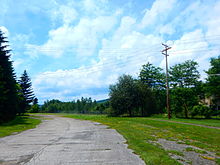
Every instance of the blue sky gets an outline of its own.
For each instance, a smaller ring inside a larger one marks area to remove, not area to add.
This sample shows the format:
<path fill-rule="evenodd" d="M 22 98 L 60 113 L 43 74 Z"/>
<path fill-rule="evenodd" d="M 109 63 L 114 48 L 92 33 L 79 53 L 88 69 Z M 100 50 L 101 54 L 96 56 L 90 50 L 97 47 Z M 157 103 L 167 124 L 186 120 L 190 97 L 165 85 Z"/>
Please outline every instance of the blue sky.
<path fill-rule="evenodd" d="M 0 0 L 1 7 L 0 18 L 0 28 L 8 38 L 12 52 L 13 65 L 18 76 L 26 69 L 32 80 L 34 91 L 41 103 L 48 99 L 72 100 L 82 97 L 91 97 L 98 100 L 107 98 L 109 85 L 115 83 L 119 75 L 124 74 L 130 74 L 137 77 L 142 65 L 148 62 L 152 63 L 157 66 L 164 68 L 165 63 L 164 58 L 161 54 L 162 47 L 160 43 L 166 43 L 172 47 L 169 53 L 169 66 L 182 62 L 188 59 L 193 59 L 199 63 L 199 69 L 202 79 L 206 78 L 204 71 L 209 68 L 209 61 L 211 57 L 217 57 L 220 53 L 220 1 L 216 0 L 184 0 L 85 0 L 18 0 Z"/>

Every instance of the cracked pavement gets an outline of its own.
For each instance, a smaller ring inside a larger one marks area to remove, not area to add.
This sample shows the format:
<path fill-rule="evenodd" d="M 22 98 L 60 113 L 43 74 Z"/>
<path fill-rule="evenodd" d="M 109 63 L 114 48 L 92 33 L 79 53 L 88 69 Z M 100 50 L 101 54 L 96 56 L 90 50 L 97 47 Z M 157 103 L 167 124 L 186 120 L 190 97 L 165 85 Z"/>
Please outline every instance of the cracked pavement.
<path fill-rule="evenodd" d="M 125 139 L 116 131 L 98 123 L 93 122 L 60 117 L 54 116 L 50 116 L 53 120 L 44 120 L 37 128 L 28 130 L 15 135 L 8 136 L 0 139 L 0 165 L 71 165 L 139 165 L 144 165 L 145 163 L 127 147 Z"/>

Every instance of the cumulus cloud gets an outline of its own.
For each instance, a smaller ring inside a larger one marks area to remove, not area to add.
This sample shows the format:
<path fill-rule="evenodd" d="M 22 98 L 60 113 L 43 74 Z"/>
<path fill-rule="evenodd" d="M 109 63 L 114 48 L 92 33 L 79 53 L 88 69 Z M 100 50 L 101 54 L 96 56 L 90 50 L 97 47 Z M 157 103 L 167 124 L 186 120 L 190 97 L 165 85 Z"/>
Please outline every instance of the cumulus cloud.
<path fill-rule="evenodd" d="M 156 0 L 150 9 L 147 9 L 143 17 L 138 19 L 133 16 L 125 15 L 121 17 L 122 12 L 117 11 L 111 15 L 105 14 L 97 15 L 95 14 L 90 17 L 81 17 L 76 24 L 71 24 L 75 19 L 74 15 L 60 26 L 49 31 L 48 35 L 49 39 L 42 45 L 28 45 L 35 51 L 36 55 L 40 53 L 56 58 L 61 58 L 67 53 L 71 53 L 80 60 L 86 58 L 91 60 L 91 64 L 79 67 L 75 69 L 59 70 L 52 72 L 45 72 L 40 74 L 33 79 L 33 83 L 36 94 L 42 99 L 51 98 L 56 98 L 64 100 L 68 98 L 75 98 L 83 96 L 91 96 L 95 98 L 107 97 L 107 91 L 109 84 L 115 83 L 119 75 L 126 73 L 137 77 L 142 64 L 150 62 L 157 66 L 164 68 L 165 64 L 164 58 L 160 51 L 164 48 L 160 44 L 166 41 L 166 35 L 171 36 L 171 40 L 166 42 L 173 48 L 169 52 L 169 65 L 171 66 L 189 59 L 193 59 L 199 63 L 200 69 L 203 79 L 205 75 L 203 71 L 209 67 L 209 58 L 218 55 L 220 51 L 217 46 L 218 40 L 214 40 L 212 36 L 220 35 L 219 26 L 217 19 L 220 10 L 220 3 L 218 2 L 207 5 L 199 1 L 195 1 L 179 12 L 168 21 L 166 21 L 168 17 L 177 3 L 177 0 Z M 84 10 L 89 13 L 94 12 L 90 9 L 94 9 L 95 13 L 99 11 L 94 0 L 85 0 L 81 2 L 84 4 Z M 95 54 L 98 58 L 88 58 Z M 102 5 L 108 2 L 99 0 Z M 65 20 L 65 15 L 63 12 L 62 19 Z M 153 27 L 148 29 L 149 25 Z"/>
<path fill-rule="evenodd" d="M 153 4 L 151 8 L 146 10 L 145 13 L 145 14 L 141 22 L 140 27 L 143 28 L 147 27 L 148 25 L 152 25 L 156 22 L 163 21 L 165 20 L 169 13 L 175 6 L 176 0 L 156 0 Z"/>
<path fill-rule="evenodd" d="M 187 60 L 193 60 L 199 63 L 199 70 L 201 75 L 201 79 L 205 80 L 203 79 L 207 76 L 206 75 L 203 70 L 208 70 L 209 66 L 210 68 L 209 62 L 210 58 L 216 56 L 220 53 L 220 48 L 219 48 L 214 44 L 215 45 L 212 44 L 213 40 L 208 40 L 210 39 L 204 36 L 206 36 L 204 32 L 200 29 L 198 29 L 194 30 L 194 31 L 183 34 L 183 35 L 179 40 L 175 40 L 172 44 L 170 44 L 172 48 L 169 52 L 169 58 L 168 56 L 169 61 L 169 65 L 172 66 L 178 63 L 181 63 Z M 165 59 L 161 62 L 160 66 L 165 69 Z"/>
<path fill-rule="evenodd" d="M 9 35 L 9 33 L 8 29 L 4 26 L 0 26 L 0 30 L 3 32 L 5 37 L 8 37 Z"/>
<path fill-rule="evenodd" d="M 73 22 L 77 17 L 78 16 L 78 12 L 76 11 L 74 7 L 66 5 L 61 5 L 57 8 L 59 9 L 54 9 L 52 13 L 52 18 L 55 22 L 57 19 L 61 19 L 62 20 L 64 24 L 69 24 Z"/>
<path fill-rule="evenodd" d="M 53 30 L 49 31 L 49 39 L 45 44 L 41 45 L 30 45 L 28 46 L 35 50 L 47 55 L 50 56 L 57 58 L 62 56 L 67 51 L 73 54 L 80 55 L 81 57 L 86 56 L 84 57 L 93 55 L 98 43 L 98 39 L 100 39 L 104 34 L 108 32 L 113 28 L 117 21 L 115 16 L 100 16 L 93 19 L 86 18 L 82 18 L 76 26 L 69 25 L 65 24 L 58 28 Z"/>
<path fill-rule="evenodd" d="M 154 63 L 157 59 L 154 53 L 159 53 L 158 48 L 158 42 L 161 43 L 161 38 L 151 35 L 145 35 L 139 32 L 135 31 L 136 24 L 136 20 L 134 18 L 125 16 L 121 20 L 120 25 L 114 33 L 111 38 L 102 40 L 102 47 L 99 51 L 98 60 L 93 62 L 91 66 L 87 67 L 81 67 L 76 69 L 68 70 L 59 70 L 55 72 L 47 72 L 42 74 L 35 78 L 34 82 L 35 90 L 40 92 L 38 94 L 42 93 L 39 91 L 46 91 L 46 88 L 60 89 L 58 93 L 60 95 L 65 95 L 68 93 L 64 92 L 68 89 L 69 93 L 79 93 L 83 91 L 88 94 L 94 95 L 92 92 L 96 89 L 98 95 L 106 95 L 107 91 L 100 91 L 97 89 L 108 89 L 108 85 L 115 83 L 119 75 L 126 73 L 127 74 L 131 74 L 137 77 L 139 70 L 141 66 L 149 61 Z M 99 22 L 93 21 L 95 28 Z M 145 48 L 147 44 L 150 48 Z M 103 26 L 103 30 L 107 30 Z"/>
<path fill-rule="evenodd" d="M 90 13 L 97 15 L 98 15 L 102 14 L 106 12 L 105 10 L 107 10 L 108 0 L 83 0 L 82 3 L 82 4 L 84 11 L 88 13 L 88 14 L 92 14 Z"/>

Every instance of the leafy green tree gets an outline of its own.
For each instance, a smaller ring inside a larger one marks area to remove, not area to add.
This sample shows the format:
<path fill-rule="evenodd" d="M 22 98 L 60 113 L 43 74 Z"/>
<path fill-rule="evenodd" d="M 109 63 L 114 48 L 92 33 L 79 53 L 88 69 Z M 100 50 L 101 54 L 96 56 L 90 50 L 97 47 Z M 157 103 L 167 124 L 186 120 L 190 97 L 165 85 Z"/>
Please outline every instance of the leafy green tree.
<path fill-rule="evenodd" d="M 14 71 L 12 66 L 12 62 L 10 60 L 10 50 L 8 50 L 7 42 L 6 37 L 4 37 L 2 32 L 0 29 L 0 122 L 4 122 L 12 119 L 15 117 L 18 110 L 18 102 L 17 89 Z"/>
<path fill-rule="evenodd" d="M 191 60 L 188 60 L 183 63 L 177 64 L 170 68 L 169 74 L 170 72 L 171 88 L 171 107 L 175 114 L 179 113 L 183 111 L 184 116 L 188 119 L 189 111 L 190 110 L 191 110 L 193 106 L 198 104 L 199 99 L 198 98 L 198 93 L 196 90 L 199 83 L 198 79 L 200 77 L 198 69 L 197 71 L 198 63 Z"/>
<path fill-rule="evenodd" d="M 112 109 L 112 115 L 119 116 L 119 115 L 128 114 L 131 116 L 132 116 L 132 111 L 135 107 L 137 98 L 135 97 L 136 91 L 134 79 L 129 75 L 123 75 L 119 77 L 118 82 L 114 85 L 110 85 L 109 90 L 110 88 L 110 92 L 109 94 L 110 98 L 110 102 Z"/>
<path fill-rule="evenodd" d="M 153 65 L 153 64 L 148 63 L 144 65 L 143 65 L 141 70 L 139 76 L 140 81 L 148 87 L 145 88 L 151 88 L 152 95 L 154 95 L 156 102 L 155 102 L 157 110 L 154 112 L 162 113 L 164 108 L 165 106 L 166 108 L 166 95 L 165 74 L 162 68 L 154 66 Z"/>
<path fill-rule="evenodd" d="M 208 75 L 206 87 L 207 94 L 210 96 L 212 96 L 214 104 L 217 104 L 218 101 L 220 105 L 220 56 L 216 57 L 218 58 L 211 58 L 210 65 L 211 63 L 211 66 L 207 72 L 206 72 Z"/>
<path fill-rule="evenodd" d="M 141 116 L 149 116 L 155 113 L 157 113 L 156 99 L 154 94 L 152 90 L 153 89 L 150 89 L 147 85 L 143 84 L 139 79 L 137 82 L 136 80 L 137 91 L 136 95 L 137 99 L 135 100 L 137 100 L 137 104 L 136 106 L 140 108 L 141 112 Z"/>
<path fill-rule="evenodd" d="M 48 112 L 57 113 L 61 112 L 70 113 L 97 113 L 92 111 L 94 110 L 96 105 L 97 105 L 96 101 L 93 102 L 91 98 L 84 98 L 82 97 L 80 101 L 79 99 L 75 102 L 74 100 L 69 102 L 62 102 L 58 100 L 52 99 L 54 100 L 47 101 L 41 106 L 40 111 L 41 112 Z"/>
<path fill-rule="evenodd" d="M 196 116 L 197 115 L 201 116 L 205 116 L 205 118 L 209 118 L 213 115 L 213 111 L 207 106 L 203 105 L 197 105 L 193 107 L 191 115 L 192 115 L 192 117 Z"/>
<path fill-rule="evenodd" d="M 36 98 L 33 99 L 33 104 L 29 110 L 27 111 L 30 113 L 38 113 L 40 109 L 38 103 L 38 99 Z"/>
<path fill-rule="evenodd" d="M 169 75 L 170 73 L 170 79 L 171 87 L 182 87 L 184 88 L 195 87 L 198 82 L 198 80 L 200 77 L 199 71 L 197 69 L 198 67 L 198 63 L 194 61 L 190 60 L 188 60 L 182 63 L 178 64 L 177 64 L 170 68 Z"/>
<path fill-rule="evenodd" d="M 19 81 L 18 81 L 21 88 L 21 92 L 24 99 L 23 100 L 23 104 L 22 104 L 24 108 L 22 113 L 23 113 L 30 107 L 30 103 L 32 103 L 34 99 L 34 94 L 33 92 L 31 80 L 26 71 L 25 69 L 24 72 L 21 76 Z"/>
<path fill-rule="evenodd" d="M 159 67 L 156 67 L 151 64 L 148 62 L 147 64 L 143 65 L 139 75 L 140 80 L 150 88 L 157 89 L 162 89 L 166 87 L 165 84 L 165 75 L 162 71 L 163 69 Z"/>
<path fill-rule="evenodd" d="M 199 101 L 199 98 L 195 90 L 195 88 L 185 88 L 177 87 L 179 88 L 172 89 L 171 98 L 171 107 L 174 112 L 176 115 L 177 116 L 185 116 L 186 119 L 187 117 L 188 119 L 190 110 L 192 110 L 193 106 L 198 105 Z"/>

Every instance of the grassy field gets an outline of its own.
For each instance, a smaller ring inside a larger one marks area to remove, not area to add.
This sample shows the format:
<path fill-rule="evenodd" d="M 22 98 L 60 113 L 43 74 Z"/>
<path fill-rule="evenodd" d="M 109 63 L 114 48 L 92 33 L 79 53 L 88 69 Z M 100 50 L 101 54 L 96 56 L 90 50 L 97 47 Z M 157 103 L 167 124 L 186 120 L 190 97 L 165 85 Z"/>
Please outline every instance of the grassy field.
<path fill-rule="evenodd" d="M 176 118 L 172 118 L 171 122 L 172 121 L 174 121 L 188 123 L 203 125 L 216 127 L 220 127 L 220 118 L 216 119 L 217 118 L 209 119 L 201 119 L 203 118 L 197 119 L 188 119 Z M 161 115 L 153 117 L 151 119 L 166 120 L 170 120 L 166 117 L 162 117 Z"/>
<path fill-rule="evenodd" d="M 15 119 L 7 123 L 1 124 L 0 127 L 0 137 L 9 136 L 7 135 L 15 134 L 28 129 L 35 128 L 38 124 L 42 123 L 41 122 L 40 118 L 37 119 L 36 115 L 34 118 L 30 118 L 30 116 L 17 116 Z"/>
<path fill-rule="evenodd" d="M 166 151 L 160 147 L 156 145 L 152 144 L 152 141 L 157 141 L 158 138 L 161 138 L 169 140 L 176 141 L 193 146 L 199 147 L 199 148 L 216 153 L 217 156 L 220 156 L 220 130 L 216 129 L 202 127 L 177 123 L 173 123 L 165 121 L 158 121 L 158 118 L 140 118 L 118 117 L 109 117 L 98 115 L 74 115 L 66 114 L 62 116 L 78 119 L 90 120 L 102 123 L 109 126 L 111 128 L 115 129 L 126 138 L 129 148 L 133 149 L 148 165 L 153 165 L 157 164 L 164 165 L 171 165 L 180 164 L 175 160 L 170 158 L 168 154 L 175 151 Z M 215 126 L 219 126 L 220 122 L 219 120 L 193 120 L 175 119 L 175 121 L 182 122 Z M 214 160 L 219 164 L 219 159 Z"/>

